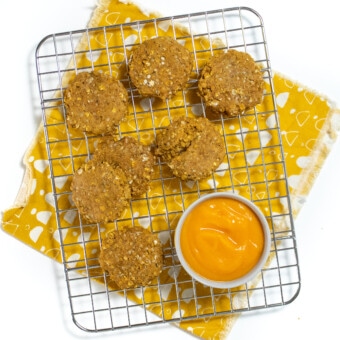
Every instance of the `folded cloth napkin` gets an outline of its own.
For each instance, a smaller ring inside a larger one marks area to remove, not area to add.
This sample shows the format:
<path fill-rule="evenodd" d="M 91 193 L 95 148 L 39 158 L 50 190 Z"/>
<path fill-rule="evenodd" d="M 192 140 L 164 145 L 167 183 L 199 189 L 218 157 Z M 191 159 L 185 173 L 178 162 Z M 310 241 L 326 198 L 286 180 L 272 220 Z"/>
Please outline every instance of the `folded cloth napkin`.
<path fill-rule="evenodd" d="M 278 73 L 274 73 L 273 79 L 280 122 L 282 141 L 292 204 L 293 216 L 297 216 L 337 136 L 340 126 L 340 111 L 334 107 L 330 101 L 316 92 Z M 32 248 L 61 263 L 60 235 L 57 229 L 55 206 L 52 190 L 44 129 L 41 123 L 34 139 L 25 154 L 24 161 L 26 168 L 26 173 L 15 204 L 5 211 L 3 215 L 2 226 L 3 230 Z M 134 4 L 122 2 L 115 0 L 107 0 L 101 2 L 95 10 L 89 24 L 90 27 L 102 26 L 147 19 L 158 16 L 155 14 L 145 13 Z M 175 325 L 188 332 L 203 339 L 225 339 L 237 318 L 236 314 L 221 317 L 207 318 L 177 323 Z M 62 190 L 65 186 L 69 185 L 67 176 L 61 176 L 56 179 L 56 190 Z M 82 256 L 83 250 L 76 246 L 66 256 L 77 259 Z M 61 159 L 59 165 L 61 174 L 70 166 L 69 161 Z M 65 223 L 73 223 L 76 216 L 69 212 L 63 216 Z M 76 244 L 80 237 L 75 231 L 74 235 L 61 235 Z M 87 253 L 91 252 L 96 253 L 98 244 L 90 243 Z M 64 137 L 65 131 L 55 131 L 50 133 L 56 138 Z M 50 119 L 57 121 L 63 118 L 56 112 L 52 112 Z M 136 123 L 127 121 L 124 126 L 128 130 Z M 85 147 L 79 141 L 79 145 L 72 145 L 76 149 L 81 150 Z M 131 296 L 132 301 L 138 301 L 138 296 Z M 88 62 L 80 58 L 79 65 Z M 100 37 L 93 44 L 101 44 Z M 85 237 L 91 237 L 91 231 L 87 234 L 85 230 Z M 187 307 L 189 314 L 192 306 L 188 303 Z M 58 202 L 59 206 L 70 203 L 66 202 Z M 152 310 L 156 314 L 161 312 L 156 308 Z M 62 149 L 52 151 L 63 153 Z M 148 124 L 147 120 L 138 125 Z M 248 122 L 251 127 L 256 122 Z M 146 213 L 139 211 L 141 217 Z M 146 142 L 150 136 L 145 135 Z M 242 173 L 239 180 L 242 181 Z"/>

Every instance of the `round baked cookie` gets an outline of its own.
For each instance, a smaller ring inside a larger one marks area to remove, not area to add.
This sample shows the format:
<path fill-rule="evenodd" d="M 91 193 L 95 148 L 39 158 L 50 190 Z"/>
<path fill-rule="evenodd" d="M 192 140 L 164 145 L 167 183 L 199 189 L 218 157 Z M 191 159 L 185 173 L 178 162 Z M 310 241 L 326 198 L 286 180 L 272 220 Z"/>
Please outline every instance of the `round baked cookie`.
<path fill-rule="evenodd" d="M 203 68 L 198 83 L 198 93 L 204 100 L 207 107 L 217 112 L 225 114 L 229 116 L 234 116 L 242 114 L 248 109 L 260 103 L 263 97 L 264 83 L 263 77 L 260 68 L 249 54 L 231 49 L 225 53 L 212 56 L 211 58 Z"/>
<path fill-rule="evenodd" d="M 93 156 L 93 160 L 100 162 L 105 161 L 114 166 L 117 166 L 121 168 L 125 174 L 131 189 L 131 194 L 133 198 L 142 195 L 148 190 L 155 160 L 153 155 L 149 147 L 140 143 L 139 141 L 132 137 L 126 136 L 119 140 L 116 140 L 111 137 L 105 137 L 99 142 Z"/>
<path fill-rule="evenodd" d="M 133 50 L 130 58 L 128 70 L 130 78 L 132 82 L 142 96 L 160 97 L 163 100 L 169 99 L 178 91 L 184 88 L 189 79 L 193 64 L 193 60 L 190 51 L 179 43 L 173 38 L 165 36 L 162 36 L 144 41 Z"/>
<path fill-rule="evenodd" d="M 150 284 L 161 273 L 163 265 L 163 253 L 161 243 L 157 235 L 152 233 L 148 230 L 141 227 L 136 226 L 134 227 L 125 227 L 122 229 L 109 232 L 103 240 L 99 260 L 101 268 L 109 274 L 111 280 L 115 282 L 120 289 L 133 288 Z"/>
<path fill-rule="evenodd" d="M 101 163 L 90 160 L 77 170 L 74 175 L 71 183 L 72 199 L 80 214 L 87 222 L 94 223 L 103 223 L 115 220 L 120 217 L 124 209 L 128 207 L 131 196 L 130 188 L 123 170 L 117 167 L 112 167 L 109 163 L 105 162 Z"/>
<path fill-rule="evenodd" d="M 68 124 L 72 127 L 88 133 L 99 134 L 109 133 L 113 132 L 128 112 L 128 92 L 120 81 L 107 74 L 94 71 L 92 72 L 81 72 L 76 75 L 64 92 L 64 101 L 66 109 L 66 117 Z"/>
<path fill-rule="evenodd" d="M 206 118 L 202 117 L 196 118 L 182 117 L 176 119 L 165 128 L 158 133 L 156 137 L 156 145 L 155 154 L 163 159 L 169 166 L 175 176 L 179 177 L 183 180 L 199 180 L 208 177 L 220 165 L 224 158 L 225 154 L 225 149 L 222 137 L 216 126 Z"/>

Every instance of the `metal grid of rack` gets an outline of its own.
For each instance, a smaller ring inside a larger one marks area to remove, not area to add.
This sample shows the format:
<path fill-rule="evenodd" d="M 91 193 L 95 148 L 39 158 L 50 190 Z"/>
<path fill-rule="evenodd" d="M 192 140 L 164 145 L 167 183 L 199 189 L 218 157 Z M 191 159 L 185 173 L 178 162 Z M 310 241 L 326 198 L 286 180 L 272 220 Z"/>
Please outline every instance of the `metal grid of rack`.
<path fill-rule="evenodd" d="M 300 290 L 300 276 L 296 244 L 283 151 L 264 26 L 261 17 L 252 9 L 240 7 L 161 18 L 110 26 L 86 29 L 49 35 L 42 40 L 36 51 L 36 60 L 43 119 L 63 264 L 73 320 L 82 330 L 93 331 L 112 330 L 166 322 L 179 322 L 194 319 L 220 316 L 284 305 L 294 300 Z M 179 115 L 206 115 L 204 104 L 197 94 L 197 82 L 203 62 L 218 50 L 224 50 L 232 48 L 249 53 L 261 66 L 266 85 L 263 103 L 245 114 L 233 119 L 221 116 L 209 117 L 219 126 L 225 142 L 226 152 L 225 160 L 209 179 L 198 182 L 183 182 L 173 176 L 165 164 L 157 160 L 150 190 L 145 196 L 131 201 L 129 210 L 119 219 L 106 225 L 90 224 L 83 222 L 72 202 L 69 184 L 76 169 L 90 158 L 99 136 L 86 135 L 69 129 L 66 123 L 63 101 L 63 92 L 71 76 L 78 72 L 97 69 L 108 71 L 121 80 L 128 90 L 130 99 L 130 113 L 126 121 L 118 128 L 117 137 L 129 135 L 143 141 L 152 141 L 159 130 Z M 253 201 L 264 213 L 271 228 L 272 241 L 270 259 L 258 277 L 248 284 L 232 289 L 224 290 L 206 287 L 195 281 L 181 268 L 173 244 L 173 234 L 179 217 L 191 202 L 206 193 L 216 191 L 233 191 Z M 126 74 L 130 51 L 143 40 L 161 34 L 171 34 L 178 42 L 190 44 L 195 64 L 188 86 L 174 99 L 164 103 L 151 98 L 141 98 Z M 164 268 L 159 278 L 151 286 L 120 290 L 111 285 L 106 274 L 101 271 L 98 262 L 101 240 L 106 230 L 122 227 L 127 224 L 141 225 L 158 234 L 163 244 L 164 256 Z"/>

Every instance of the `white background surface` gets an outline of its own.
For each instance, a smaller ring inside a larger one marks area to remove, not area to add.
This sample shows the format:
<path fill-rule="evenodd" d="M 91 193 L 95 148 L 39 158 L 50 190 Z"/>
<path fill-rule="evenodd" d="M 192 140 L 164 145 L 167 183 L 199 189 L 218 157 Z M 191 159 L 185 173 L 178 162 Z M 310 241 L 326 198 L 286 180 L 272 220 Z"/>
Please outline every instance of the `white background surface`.
<path fill-rule="evenodd" d="M 340 303 L 340 295 L 338 289 L 340 230 L 339 220 L 340 162 L 340 143 L 338 139 L 296 222 L 296 228 L 302 279 L 302 287 L 299 297 L 290 305 L 259 313 L 242 315 L 229 335 L 228 340 L 262 339 L 319 338 L 329 334 L 328 339 L 338 336 L 338 307 Z M 39 123 L 41 114 L 34 65 L 34 53 L 36 45 L 47 34 L 85 27 L 96 4 L 96 0 L 60 0 L 56 1 L 42 0 L 3 1 L 0 20 L 1 51 L 0 55 L 1 75 L 1 123 L 0 144 L 1 152 L 0 207 L 1 211 L 10 207 L 14 201 L 23 177 L 22 157 L 33 137 Z M 340 106 L 340 80 L 338 12 L 333 1 L 249 1 L 215 0 L 203 1 L 173 0 L 168 2 L 148 0 L 142 3 L 167 15 L 243 5 L 256 9 L 264 19 L 272 68 L 327 96 Z M 86 338 L 101 339 L 115 338 L 124 339 L 134 339 L 140 336 L 156 339 L 166 336 L 178 339 L 189 339 L 193 337 L 170 325 L 137 328 L 126 332 L 99 334 L 88 334 L 78 330 L 72 323 L 63 278 L 62 267 L 1 231 L 0 242 L 1 279 L 0 284 L 0 339 L 82 339 Z M 18 2 L 22 8 L 18 13 Z"/>

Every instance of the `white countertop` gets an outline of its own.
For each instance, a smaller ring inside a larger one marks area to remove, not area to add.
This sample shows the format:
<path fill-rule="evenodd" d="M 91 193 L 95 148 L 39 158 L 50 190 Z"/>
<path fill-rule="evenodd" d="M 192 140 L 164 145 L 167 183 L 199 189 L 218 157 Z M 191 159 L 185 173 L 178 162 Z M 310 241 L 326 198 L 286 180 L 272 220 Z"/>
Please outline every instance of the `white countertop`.
<path fill-rule="evenodd" d="M 261 339 L 318 338 L 326 334 L 338 334 L 338 323 L 337 308 L 340 304 L 340 295 L 337 291 L 337 278 L 340 270 L 337 261 L 340 242 L 340 224 L 338 220 L 340 183 L 340 139 L 334 146 L 295 224 L 296 229 L 302 279 L 302 287 L 298 298 L 289 305 L 257 313 L 250 313 L 241 315 L 227 340 Z M 15 200 L 24 173 L 22 158 L 37 129 L 41 115 L 35 74 L 34 55 L 36 45 L 47 34 L 86 27 L 97 0 L 63 0 L 55 1 L 31 0 L 21 1 L 22 11 L 17 12 L 17 1 L 7 1 L 0 15 L 1 37 L 1 105 L 2 127 L 0 135 L 1 143 L 0 211 L 9 208 Z M 192 1 L 174 0 L 166 3 L 148 0 L 142 3 L 167 15 L 244 5 L 258 10 L 264 20 L 272 68 L 318 92 L 324 94 L 340 106 L 340 77 L 338 25 L 338 13 L 332 0 L 326 0 L 321 3 L 308 1 L 287 1 L 280 3 L 273 1 L 234 1 L 228 0 Z M 178 339 L 192 339 L 190 335 L 170 325 L 137 328 L 123 332 L 99 334 L 88 334 L 77 329 L 72 323 L 65 289 L 62 266 L 36 252 L 5 233 L 0 232 L 1 281 L 0 286 L 1 322 L 0 339 L 80 339 L 87 338 L 104 339 L 108 338 L 133 339 L 140 336 L 157 339 L 164 335 Z M 18 133 L 13 135 L 14 127 Z"/>

